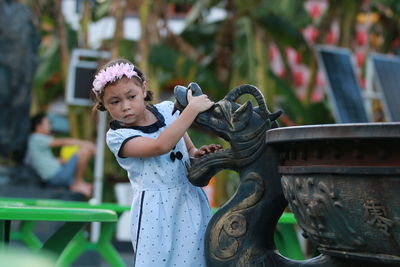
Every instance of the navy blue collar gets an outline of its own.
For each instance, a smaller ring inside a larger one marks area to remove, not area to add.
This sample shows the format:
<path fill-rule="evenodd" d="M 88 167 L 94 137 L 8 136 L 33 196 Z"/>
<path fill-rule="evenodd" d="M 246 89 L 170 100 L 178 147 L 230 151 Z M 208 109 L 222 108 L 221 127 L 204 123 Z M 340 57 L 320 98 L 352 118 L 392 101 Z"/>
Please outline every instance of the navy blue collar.
<path fill-rule="evenodd" d="M 146 108 L 149 110 L 156 116 L 157 120 L 156 122 L 150 125 L 146 126 L 125 126 L 121 125 L 119 121 L 114 120 L 110 122 L 110 127 L 112 130 L 123 129 L 133 129 L 142 131 L 144 133 L 153 133 L 158 131 L 158 130 L 166 125 L 164 117 L 158 110 L 154 105 L 148 105 Z"/>

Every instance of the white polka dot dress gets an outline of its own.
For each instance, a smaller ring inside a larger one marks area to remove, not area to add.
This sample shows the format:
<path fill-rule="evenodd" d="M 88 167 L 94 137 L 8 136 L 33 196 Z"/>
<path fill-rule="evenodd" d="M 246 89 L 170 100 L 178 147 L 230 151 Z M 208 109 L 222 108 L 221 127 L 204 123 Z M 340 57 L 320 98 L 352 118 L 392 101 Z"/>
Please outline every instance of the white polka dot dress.
<path fill-rule="evenodd" d="M 173 102 L 166 101 L 149 108 L 159 120 L 150 126 L 138 127 L 124 127 L 115 121 L 111 122 L 111 127 L 107 134 L 107 144 L 116 157 L 120 165 L 127 171 L 134 193 L 133 203 L 131 208 L 132 242 L 135 254 L 134 267 L 140 267 L 149 266 L 153 267 L 166 266 L 205 266 L 204 251 L 204 235 L 207 224 L 211 216 L 211 210 L 206 196 L 202 189 L 191 185 L 187 179 L 185 163 L 189 164 L 189 158 L 186 146 L 182 138 L 172 151 L 158 157 L 138 158 L 124 158 L 117 156 L 121 148 L 129 139 L 139 136 L 155 138 L 177 118 L 178 112 L 172 116 Z"/>

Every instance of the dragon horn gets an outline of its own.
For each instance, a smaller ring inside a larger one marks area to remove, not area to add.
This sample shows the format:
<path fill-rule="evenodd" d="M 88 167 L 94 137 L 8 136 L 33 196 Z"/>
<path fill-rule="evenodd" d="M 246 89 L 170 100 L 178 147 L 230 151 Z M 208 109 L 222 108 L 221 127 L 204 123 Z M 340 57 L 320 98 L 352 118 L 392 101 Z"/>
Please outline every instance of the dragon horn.
<path fill-rule="evenodd" d="M 257 87 L 250 85 L 246 84 L 240 86 L 233 89 L 226 95 L 224 99 L 233 102 L 237 100 L 240 96 L 245 94 L 249 94 L 254 96 L 259 106 L 260 114 L 264 119 L 268 119 L 271 113 L 267 108 L 264 97 L 260 91 Z"/>

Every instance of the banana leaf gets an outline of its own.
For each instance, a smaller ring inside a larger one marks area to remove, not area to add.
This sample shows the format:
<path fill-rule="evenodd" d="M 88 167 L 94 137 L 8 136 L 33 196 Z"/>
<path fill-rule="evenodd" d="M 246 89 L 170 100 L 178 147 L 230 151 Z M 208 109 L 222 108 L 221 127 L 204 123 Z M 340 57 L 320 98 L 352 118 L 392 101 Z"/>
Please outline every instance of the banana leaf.
<path fill-rule="evenodd" d="M 222 90 L 222 86 L 213 72 L 200 64 L 186 57 L 182 53 L 162 44 L 157 44 L 151 46 L 149 57 L 148 59 L 150 64 L 163 73 L 164 77 L 166 72 L 171 74 L 171 79 L 178 79 L 189 82 L 195 81 L 202 87 L 204 92 L 214 97 L 219 98 L 224 97 L 226 90 Z M 194 79 L 189 81 L 188 78 Z M 194 71 L 196 73 L 190 73 Z"/>

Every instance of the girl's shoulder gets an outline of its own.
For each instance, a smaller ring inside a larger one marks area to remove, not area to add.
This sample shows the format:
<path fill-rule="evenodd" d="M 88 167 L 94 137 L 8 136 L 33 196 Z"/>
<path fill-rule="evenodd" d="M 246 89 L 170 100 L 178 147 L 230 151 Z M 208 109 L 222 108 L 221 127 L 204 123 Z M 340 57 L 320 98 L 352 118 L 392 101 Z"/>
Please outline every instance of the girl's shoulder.
<path fill-rule="evenodd" d="M 140 132 L 136 130 L 132 129 L 114 129 L 110 128 L 106 133 L 106 142 L 113 140 L 119 140 L 117 139 L 124 140 L 133 135 L 140 135 Z"/>
<path fill-rule="evenodd" d="M 170 119 L 174 119 L 180 114 L 179 111 L 176 111 L 173 115 L 172 113 L 174 109 L 174 102 L 170 101 L 166 100 L 168 101 L 164 101 L 157 104 L 155 106 L 159 113 L 161 113 L 165 119 L 169 120 Z"/>
<path fill-rule="evenodd" d="M 143 136 L 142 132 L 138 130 L 126 128 L 116 129 L 111 129 L 111 128 L 107 131 L 106 136 L 106 143 L 109 148 L 114 154 L 119 156 L 119 152 L 122 146 L 129 140 L 136 137 Z"/>
<path fill-rule="evenodd" d="M 167 100 L 162 102 L 161 102 L 157 104 L 155 104 L 155 106 L 159 111 L 160 112 L 167 112 L 171 111 L 172 112 L 174 105 L 175 104 L 171 101 Z"/>

